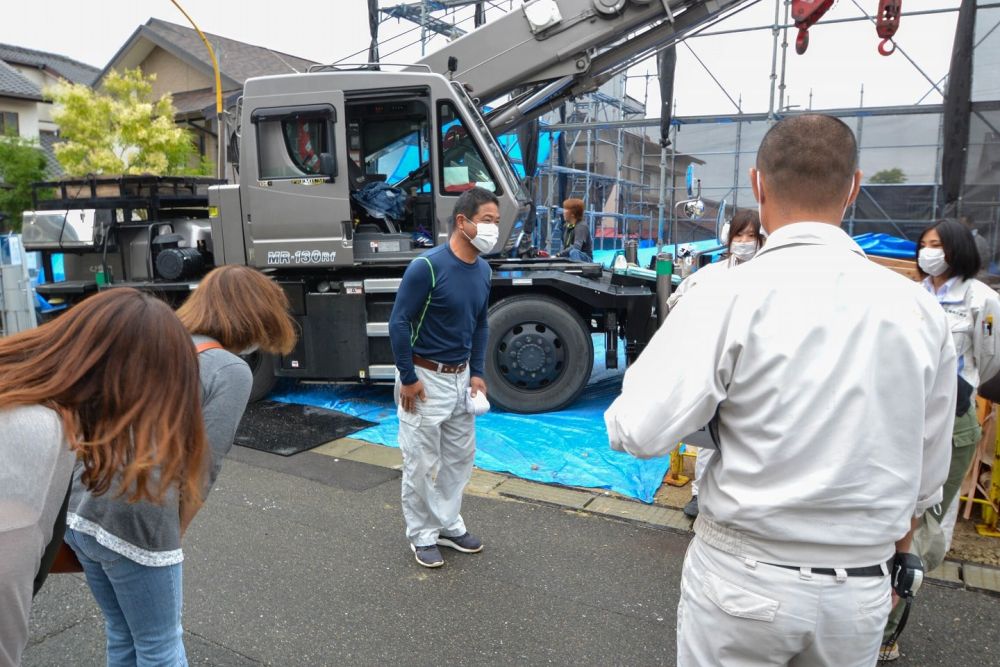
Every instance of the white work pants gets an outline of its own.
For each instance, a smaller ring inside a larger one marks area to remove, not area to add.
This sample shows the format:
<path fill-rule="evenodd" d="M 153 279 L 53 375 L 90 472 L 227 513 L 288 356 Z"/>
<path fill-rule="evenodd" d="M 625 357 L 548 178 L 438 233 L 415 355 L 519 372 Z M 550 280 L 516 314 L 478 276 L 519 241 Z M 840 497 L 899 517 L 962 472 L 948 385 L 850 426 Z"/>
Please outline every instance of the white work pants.
<path fill-rule="evenodd" d="M 714 449 L 703 447 L 698 449 L 695 461 L 695 467 L 694 478 L 691 485 L 691 491 L 693 496 L 698 496 L 699 483 L 708 467 L 715 453 Z"/>
<path fill-rule="evenodd" d="M 439 534 L 455 537 L 466 533 L 466 528 L 460 513 L 463 490 L 470 479 L 475 451 L 475 417 L 466 410 L 465 397 L 469 382 L 469 369 L 457 374 L 439 373 L 417 367 L 416 372 L 424 387 L 427 401 L 416 400 L 416 412 L 406 412 L 399 404 L 400 379 L 397 373 L 395 393 L 399 420 L 399 443 L 403 458 L 403 470 L 401 499 L 408 540 L 415 546 L 434 545 Z"/>
<path fill-rule="evenodd" d="M 706 544 L 696 536 L 689 547 L 683 567 L 681 596 L 677 614 L 677 667 L 738 667 L 751 666 L 830 667 L 871 667 L 875 665 L 891 601 L 889 576 L 854 577 L 811 574 L 808 570 L 794 570 L 758 563 L 726 553 Z"/>

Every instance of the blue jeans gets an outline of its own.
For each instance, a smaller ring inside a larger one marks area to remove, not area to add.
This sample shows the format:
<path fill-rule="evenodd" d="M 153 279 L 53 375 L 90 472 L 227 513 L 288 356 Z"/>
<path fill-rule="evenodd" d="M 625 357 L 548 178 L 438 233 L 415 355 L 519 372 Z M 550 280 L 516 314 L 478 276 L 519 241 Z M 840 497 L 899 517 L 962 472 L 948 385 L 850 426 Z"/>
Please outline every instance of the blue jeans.
<path fill-rule="evenodd" d="M 569 252 L 568 256 L 571 261 L 588 263 L 592 261 L 591 256 L 573 247 Z"/>
<path fill-rule="evenodd" d="M 107 667 L 187 667 L 181 622 L 182 602 L 182 564 L 152 568 L 139 564 L 99 544 L 93 536 L 67 528 L 64 540 L 74 551 L 83 567 L 88 584 L 105 617 L 107 641 Z"/>

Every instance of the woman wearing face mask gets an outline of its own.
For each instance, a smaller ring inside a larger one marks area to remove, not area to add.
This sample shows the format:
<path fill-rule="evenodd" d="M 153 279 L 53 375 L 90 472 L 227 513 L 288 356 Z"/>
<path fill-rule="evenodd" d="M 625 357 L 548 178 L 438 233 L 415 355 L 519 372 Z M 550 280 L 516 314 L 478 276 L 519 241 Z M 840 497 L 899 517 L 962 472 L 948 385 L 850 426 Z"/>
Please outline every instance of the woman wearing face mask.
<path fill-rule="evenodd" d="M 589 226 L 583 221 L 584 205 L 583 199 L 571 198 L 563 201 L 564 217 L 563 248 L 556 257 L 568 257 L 571 261 L 582 262 L 592 262 L 593 240 L 591 236 Z"/>
<path fill-rule="evenodd" d="M 107 638 L 107 664 L 111 667 L 127 665 L 187 665 L 181 620 L 182 600 L 181 538 L 194 513 L 180 514 L 177 495 L 168 496 L 162 507 L 145 502 L 131 503 L 112 494 L 97 497 L 81 484 L 75 482 L 69 506 L 66 542 L 74 549 L 86 572 L 88 583 L 105 617 Z M 176 314 L 192 337 L 197 350 L 202 413 L 211 459 L 200 478 L 202 497 L 206 497 L 219 472 L 223 458 L 230 448 L 253 386 L 249 366 L 238 356 L 259 349 L 271 353 L 288 353 L 295 344 L 295 332 L 288 311 L 288 298 L 277 284 L 259 272 L 248 267 L 231 265 L 210 271 Z M 157 382 L 157 376 L 150 376 L 146 382 Z"/>
<path fill-rule="evenodd" d="M 727 253 L 721 260 L 701 267 L 681 282 L 668 299 L 667 306 L 672 310 L 684 294 L 697 284 L 715 274 L 732 268 L 750 260 L 763 245 L 765 238 L 762 233 L 759 216 L 756 211 L 743 209 L 736 212 L 732 220 L 724 228 L 723 234 L 726 238 Z M 728 233 L 724 232 L 728 227 Z"/>
<path fill-rule="evenodd" d="M 967 227 L 950 218 L 934 224 L 923 232 L 918 243 L 917 260 L 924 287 L 938 299 L 948 316 L 958 357 L 959 387 L 953 443 L 953 455 L 940 512 L 934 516 L 941 522 L 949 543 L 957 511 L 956 500 L 961 482 L 968 467 L 979 435 L 979 428 L 975 413 L 976 389 L 1000 371 L 1000 342 L 994 329 L 1000 325 L 1000 299 L 994 290 L 974 278 L 982 266 L 973 235 Z"/>
<path fill-rule="evenodd" d="M 725 271 L 751 260 L 764 243 L 765 239 L 761 229 L 759 214 L 755 211 L 743 209 L 736 212 L 731 222 L 727 225 L 729 233 L 725 233 L 728 255 L 721 260 L 700 268 L 689 276 L 680 284 L 667 301 L 668 308 L 672 310 L 684 294 L 697 284 L 720 272 Z M 710 462 L 713 452 L 708 448 L 699 451 L 696 461 L 695 476 L 692 482 L 692 498 L 683 510 L 686 515 L 693 518 L 698 515 L 698 482 Z"/>
<path fill-rule="evenodd" d="M 947 480 L 943 486 L 943 500 L 924 514 L 914 532 L 911 551 L 921 558 L 925 571 L 936 568 L 943 560 L 949 548 L 957 516 L 959 490 L 981 434 L 975 408 L 976 389 L 1000 371 L 1000 346 L 995 328 L 1000 322 L 1000 299 L 995 291 L 974 278 L 982 264 L 970 228 L 954 220 L 946 219 L 933 224 L 922 233 L 917 246 L 916 259 L 923 286 L 936 297 L 946 312 L 958 358 L 958 388 L 952 440 L 953 445 Z M 906 605 L 895 605 L 888 620 L 880 653 L 880 661 L 892 661 L 900 656 L 898 644 L 892 638 Z"/>

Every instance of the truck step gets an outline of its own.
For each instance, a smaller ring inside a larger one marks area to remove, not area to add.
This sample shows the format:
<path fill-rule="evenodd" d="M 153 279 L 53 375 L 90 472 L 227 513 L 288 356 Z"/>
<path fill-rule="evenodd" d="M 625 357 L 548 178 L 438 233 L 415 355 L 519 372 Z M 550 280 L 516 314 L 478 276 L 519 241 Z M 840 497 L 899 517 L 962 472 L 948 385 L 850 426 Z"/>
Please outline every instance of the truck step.
<path fill-rule="evenodd" d="M 367 337 L 388 337 L 389 333 L 389 322 L 368 322 L 366 325 Z"/>
<path fill-rule="evenodd" d="M 370 365 L 368 370 L 370 380 L 394 380 L 396 370 L 394 365 L 390 364 L 384 365 Z"/>
<path fill-rule="evenodd" d="M 398 292 L 401 282 L 401 278 L 382 278 L 380 279 L 368 279 L 364 280 L 364 288 L 367 293 L 394 293 Z"/>

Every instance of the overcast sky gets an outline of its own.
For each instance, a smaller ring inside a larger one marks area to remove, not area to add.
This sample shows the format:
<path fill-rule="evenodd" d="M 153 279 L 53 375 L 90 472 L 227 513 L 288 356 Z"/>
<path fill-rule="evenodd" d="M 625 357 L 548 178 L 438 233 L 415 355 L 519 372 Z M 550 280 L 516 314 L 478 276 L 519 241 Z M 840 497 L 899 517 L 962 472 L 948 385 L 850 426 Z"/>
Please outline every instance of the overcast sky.
<path fill-rule="evenodd" d="M 786 104 L 807 107 L 811 90 L 813 108 L 849 107 L 857 104 L 863 84 L 865 105 L 913 104 L 932 88 L 926 77 L 899 53 L 887 58 L 877 55 L 875 27 L 867 22 L 814 26 L 808 53 L 801 57 L 794 53 L 794 30 L 789 31 L 786 78 Z M 322 62 L 332 62 L 368 48 L 366 0 L 329 0 L 311 3 L 277 3 L 272 0 L 182 0 L 182 5 L 203 30 Z M 138 26 L 152 17 L 183 24 L 185 20 L 169 0 L 54 0 L 38 1 L 14 0 L 7 2 L 0 26 L 0 42 L 59 53 L 102 68 Z M 769 103 L 772 42 L 770 29 L 748 33 L 691 39 L 689 45 L 734 100 L 742 99 L 745 111 L 766 111 Z M 929 16 L 904 16 L 897 42 L 932 80 L 939 81 L 947 71 L 956 17 L 954 12 Z M 677 114 L 733 113 L 735 107 L 684 45 L 678 49 Z M 408 62 L 419 55 L 419 28 L 391 19 L 381 27 L 383 61 Z M 776 0 L 762 0 L 756 5 L 710 30 L 772 25 Z M 650 115 L 658 115 L 658 91 L 653 80 L 648 87 L 640 76 L 628 80 L 629 93 L 640 100 L 648 99 Z M 878 0 L 839 0 L 827 19 L 853 18 L 863 14 L 855 3 L 872 13 Z M 909 0 L 903 12 L 955 7 L 957 0 Z M 470 26 L 469 9 L 444 18 Z M 522 4 L 508 0 L 496 0 L 494 13 Z M 654 62 L 633 67 L 632 74 L 656 71 Z M 925 104 L 942 101 L 937 93 L 924 98 Z M 397 4 L 397 0 L 379 0 L 382 7 Z M 436 49 L 443 43 L 439 37 L 427 48 Z"/>

